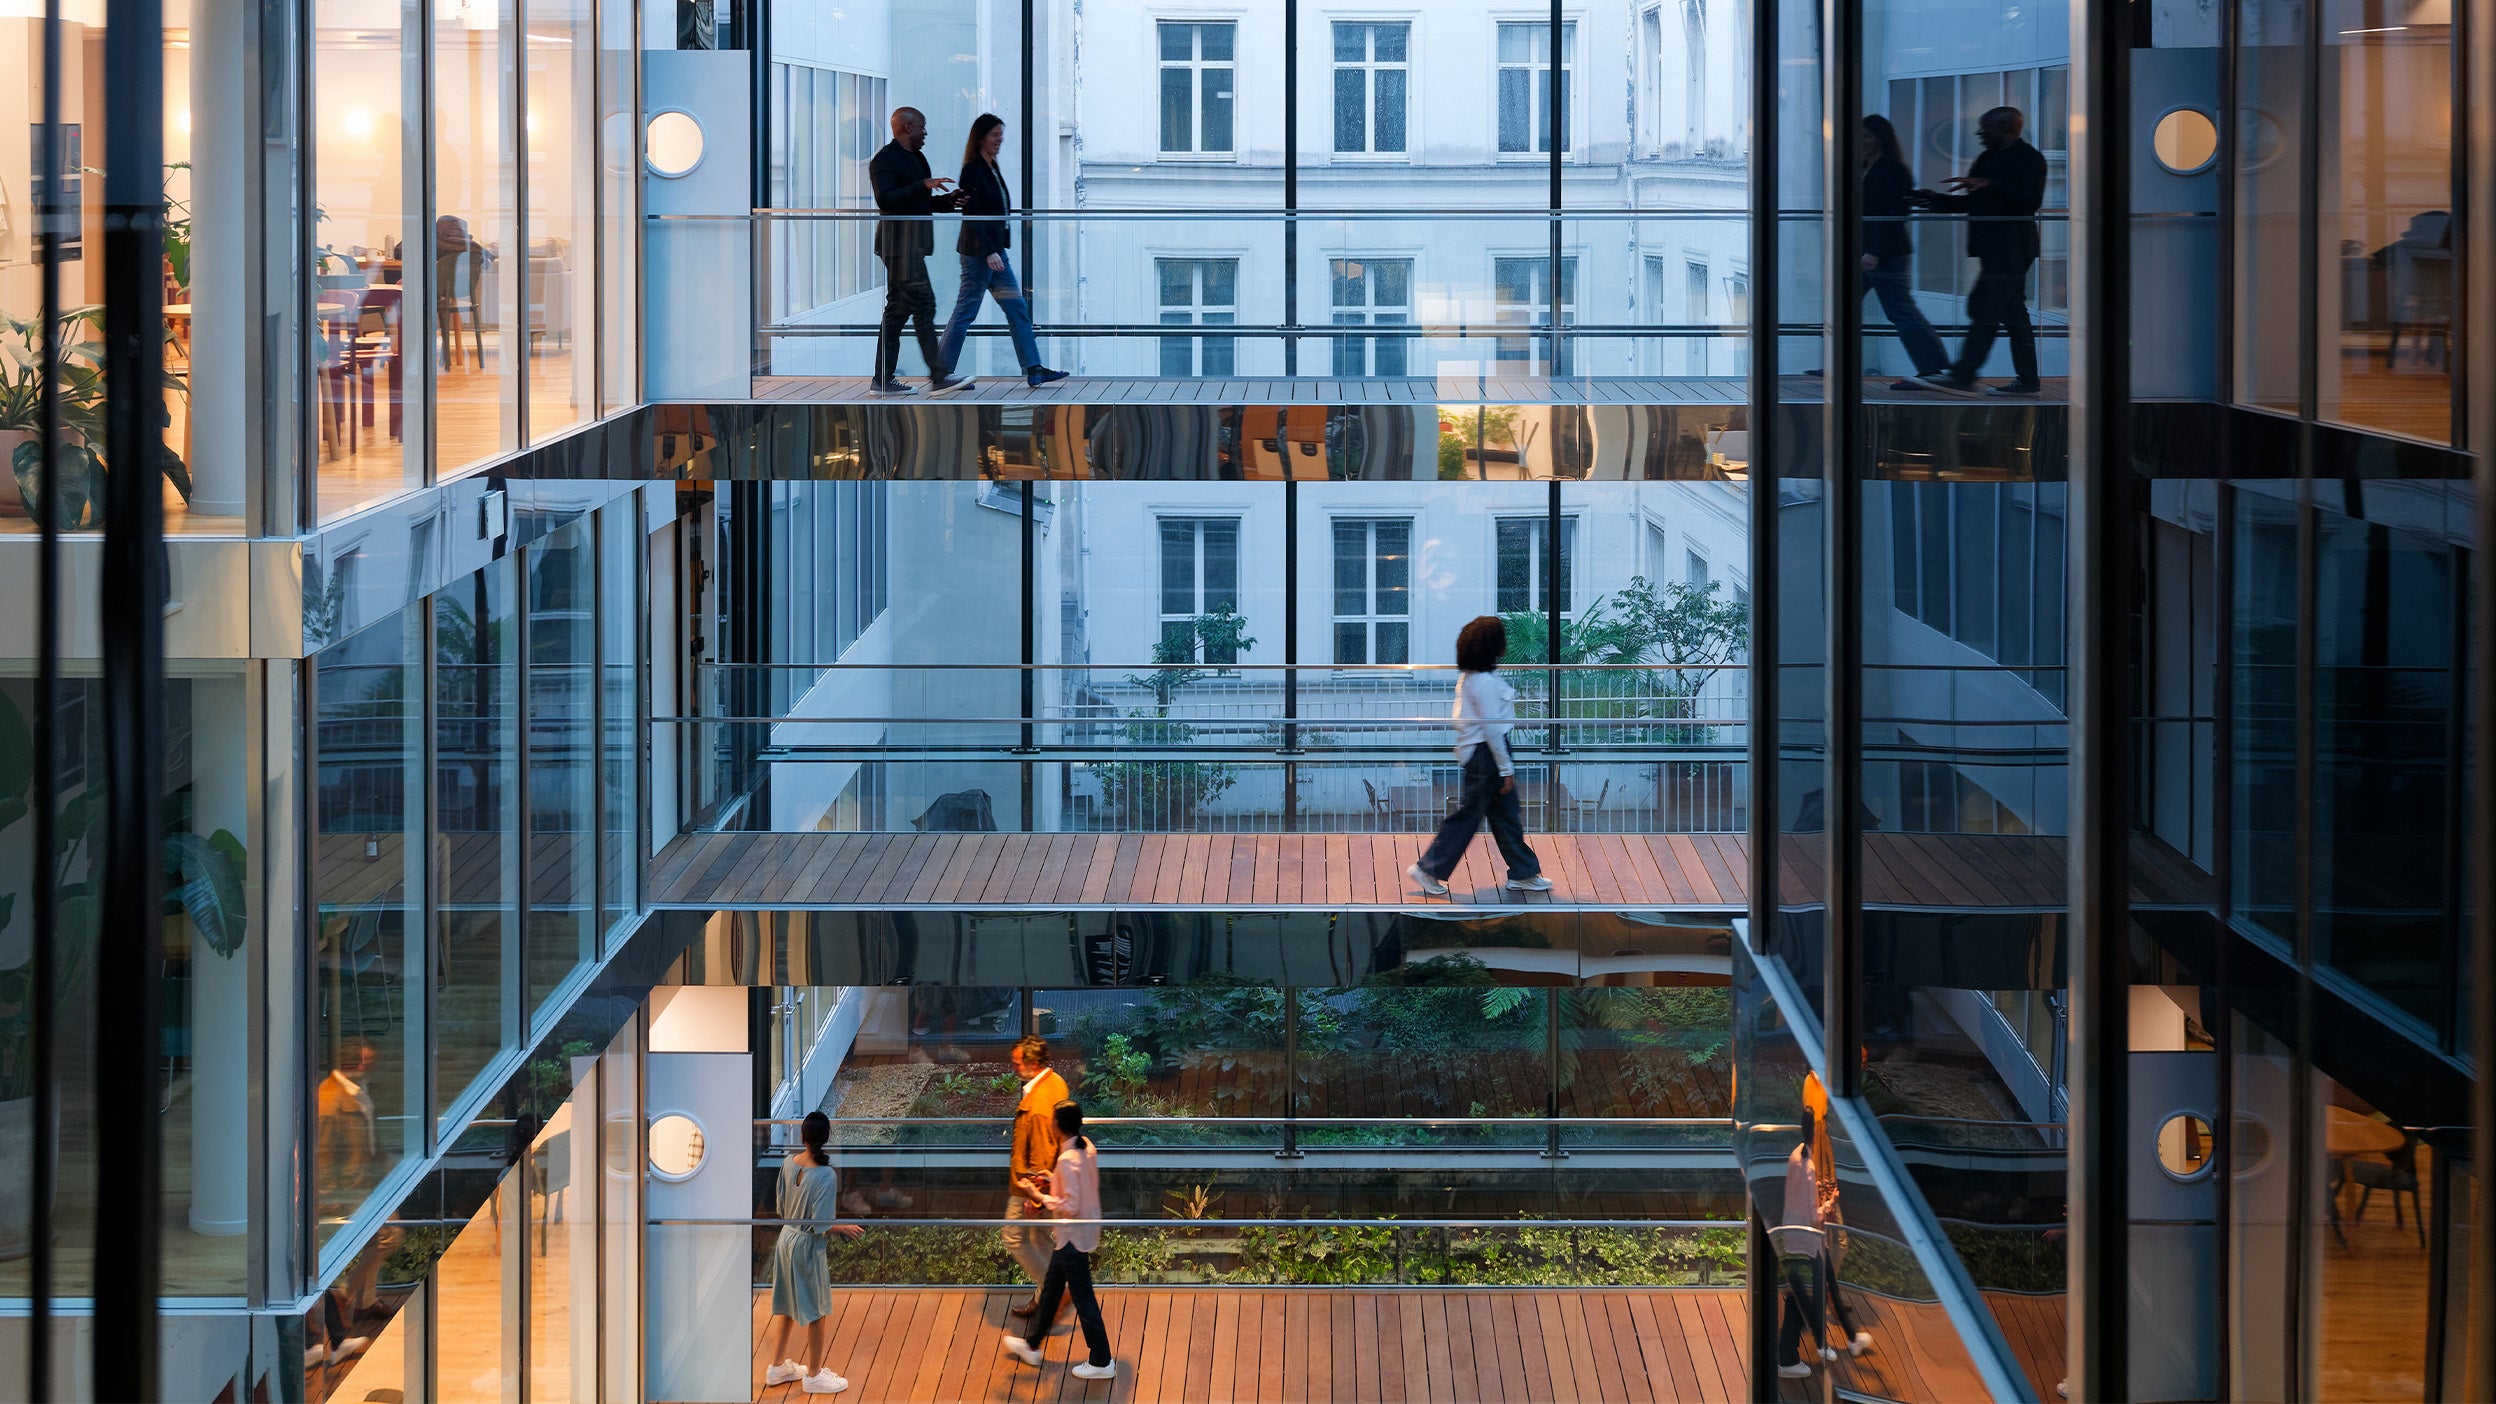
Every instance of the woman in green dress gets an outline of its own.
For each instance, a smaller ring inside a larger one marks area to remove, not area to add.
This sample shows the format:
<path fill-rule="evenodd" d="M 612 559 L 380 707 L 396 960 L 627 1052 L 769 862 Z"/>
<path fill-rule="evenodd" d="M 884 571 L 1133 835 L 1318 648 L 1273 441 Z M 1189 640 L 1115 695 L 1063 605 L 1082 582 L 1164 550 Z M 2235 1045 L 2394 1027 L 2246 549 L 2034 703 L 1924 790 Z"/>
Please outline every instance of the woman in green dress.
<path fill-rule="evenodd" d="M 832 1233 L 856 1238 L 862 1231 L 858 1226 L 808 1223 L 837 1216 L 838 1179 L 826 1151 L 831 1123 L 820 1110 L 805 1117 L 801 1132 L 804 1148 L 783 1160 L 777 1187 L 777 1215 L 784 1221 L 773 1254 L 772 1291 L 772 1355 L 779 1359 L 765 1371 L 764 1384 L 774 1386 L 797 1381 L 806 1394 L 837 1394 L 850 1384 L 825 1363 L 825 1326 L 830 1306 L 825 1239 Z M 806 1328 L 806 1364 L 786 1353 L 792 1324 Z"/>

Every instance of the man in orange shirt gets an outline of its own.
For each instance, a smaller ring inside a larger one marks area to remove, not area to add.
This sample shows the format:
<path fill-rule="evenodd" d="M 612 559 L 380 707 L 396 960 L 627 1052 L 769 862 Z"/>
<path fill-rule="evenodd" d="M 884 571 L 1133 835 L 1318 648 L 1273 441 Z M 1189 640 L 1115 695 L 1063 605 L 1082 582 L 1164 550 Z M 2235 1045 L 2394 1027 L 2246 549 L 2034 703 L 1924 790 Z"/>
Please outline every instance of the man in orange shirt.
<path fill-rule="evenodd" d="M 1046 1203 L 1048 1177 L 1064 1143 L 1055 1123 L 1055 1108 L 1070 1097 L 1065 1079 L 1049 1067 L 1049 1046 L 1039 1037 L 1026 1037 L 1016 1044 L 1012 1054 L 1013 1067 L 1024 1082 L 1013 1125 L 1007 1216 L 1008 1220 L 1036 1219 L 1034 1224 L 1009 1223 L 1001 1233 L 1006 1246 L 1033 1285 L 1033 1298 L 1010 1310 L 1015 1317 L 1027 1319 L 1037 1313 L 1039 1285 L 1044 1282 L 1054 1246 L 1052 1215 Z"/>

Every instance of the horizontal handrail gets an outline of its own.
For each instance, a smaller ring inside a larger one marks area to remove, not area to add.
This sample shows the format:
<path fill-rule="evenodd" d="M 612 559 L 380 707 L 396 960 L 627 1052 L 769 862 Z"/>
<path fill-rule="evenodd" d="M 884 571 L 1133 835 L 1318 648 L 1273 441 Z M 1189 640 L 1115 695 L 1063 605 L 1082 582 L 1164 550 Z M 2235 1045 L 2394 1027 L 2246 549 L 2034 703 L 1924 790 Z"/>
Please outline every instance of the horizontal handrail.
<path fill-rule="evenodd" d="M 1086 1127 L 1109 1126 L 1188 1124 L 1249 1125 L 1279 1127 L 1285 1119 L 1296 1125 L 1416 1126 L 1511 1125 L 1536 1127 L 1581 1125 L 1600 1126 L 1701 1126 L 1733 1128 L 1732 1118 L 1547 1117 L 1543 1116 L 1377 1118 L 1373 1117 L 1171 1116 L 1131 1117 L 1085 1115 Z M 831 1126 L 936 1125 L 976 1125 L 1011 1130 L 1012 1117 L 831 1117 Z M 755 1127 L 802 1126 L 803 1119 L 755 1119 Z"/>
<path fill-rule="evenodd" d="M 1399 205 L 1391 209 L 1301 208 L 1294 210 L 1243 208 L 1085 208 L 1077 210 L 1020 210 L 1001 215 L 946 211 L 918 214 L 889 214 L 872 207 L 751 207 L 742 213 L 654 213 L 643 216 L 647 222 L 829 221 L 895 223 L 1104 222 L 1219 224 L 1261 222 L 1396 224 L 1420 218 L 1461 218 L 1504 223 L 1750 223 L 1753 212 L 1743 208 L 1567 210 Z M 2073 217 L 2068 207 L 2046 207 L 2028 215 L 1988 215 L 1968 211 L 1926 210 L 1866 221 L 1919 224 L 2024 223 L 2066 223 Z M 2133 222 L 2216 223 L 2217 212 L 2158 211 L 2134 213 Z M 1827 213 L 1814 208 L 1775 211 L 1778 222 L 1822 223 Z"/>
<path fill-rule="evenodd" d="M 1639 1219 L 1478 1219 L 1314 1218 L 1270 1219 L 1193 1218 L 1006 1219 L 986 1218 L 824 1218 L 790 1219 L 744 1218 L 653 1218 L 643 1220 L 648 1226 L 776 1227 L 953 1227 L 997 1229 L 1043 1223 L 1053 1226 L 1088 1226 L 1109 1229 L 1290 1228 L 1549 1229 L 1555 1228 L 1586 1229 L 1743 1230 L 1743 1220 Z"/>

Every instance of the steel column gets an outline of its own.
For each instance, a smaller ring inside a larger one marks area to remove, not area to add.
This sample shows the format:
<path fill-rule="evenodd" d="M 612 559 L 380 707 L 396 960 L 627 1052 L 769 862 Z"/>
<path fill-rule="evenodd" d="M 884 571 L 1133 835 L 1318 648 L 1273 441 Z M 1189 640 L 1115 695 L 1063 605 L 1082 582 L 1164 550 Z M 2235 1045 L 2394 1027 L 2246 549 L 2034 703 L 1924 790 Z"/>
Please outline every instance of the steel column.
<path fill-rule="evenodd" d="M 1856 265 L 1862 200 L 1852 132 L 1861 112 L 1862 0 L 1822 0 L 1823 345 L 1822 466 L 1825 593 L 1823 722 L 1826 728 L 1823 798 L 1825 852 L 1824 1008 L 1825 1061 L 1832 1097 L 1859 1096 L 1862 939 L 1860 833 L 1863 488 L 1855 469 L 1862 428 L 1861 277 Z"/>
<path fill-rule="evenodd" d="M 95 1171 L 97 1202 L 115 1209 L 95 1217 L 93 1295 L 97 1317 L 115 1325 L 93 1339 L 94 1394 L 103 1399 L 157 1399 L 162 1180 L 159 1040 L 161 917 L 165 558 L 159 454 L 163 453 L 163 13 L 161 0 L 108 0 L 103 48 L 106 139 L 103 234 L 104 370 L 108 390 L 105 460 L 121 467 L 107 479 L 100 604 L 107 827 L 95 969 L 121 973 L 112 983 L 115 1035 L 94 1040 L 94 1092 L 100 1108 L 136 1109 L 114 1153 L 100 1158 Z"/>
<path fill-rule="evenodd" d="M 2131 6 L 2085 0 L 2072 8 L 2071 207 L 2085 215 L 2074 221 L 2071 452 L 2069 471 L 2070 940 L 2069 1125 L 2069 1385 L 2073 1398 L 2114 1401 L 2128 1398 L 2128 1181 L 2131 1153 L 2126 1122 L 2128 1054 L 2130 773 L 2132 472 L 2129 445 L 2129 69 Z"/>

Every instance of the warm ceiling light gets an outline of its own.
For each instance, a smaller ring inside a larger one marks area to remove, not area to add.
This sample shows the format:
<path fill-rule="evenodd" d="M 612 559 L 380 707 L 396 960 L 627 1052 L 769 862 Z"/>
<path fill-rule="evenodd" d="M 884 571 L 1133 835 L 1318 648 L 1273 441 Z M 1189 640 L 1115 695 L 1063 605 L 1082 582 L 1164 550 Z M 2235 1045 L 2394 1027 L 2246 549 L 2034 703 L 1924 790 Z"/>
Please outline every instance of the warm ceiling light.
<path fill-rule="evenodd" d="M 373 130 L 373 118 L 369 111 L 361 108 L 349 109 L 343 119 L 343 127 L 349 135 L 359 138 L 369 137 Z"/>

